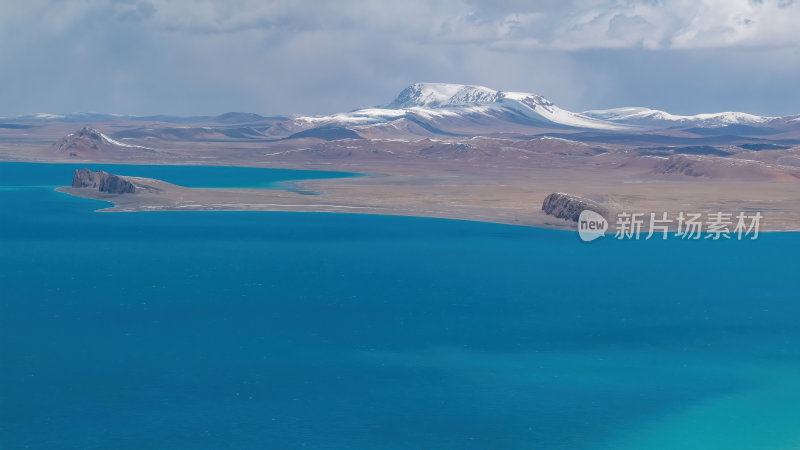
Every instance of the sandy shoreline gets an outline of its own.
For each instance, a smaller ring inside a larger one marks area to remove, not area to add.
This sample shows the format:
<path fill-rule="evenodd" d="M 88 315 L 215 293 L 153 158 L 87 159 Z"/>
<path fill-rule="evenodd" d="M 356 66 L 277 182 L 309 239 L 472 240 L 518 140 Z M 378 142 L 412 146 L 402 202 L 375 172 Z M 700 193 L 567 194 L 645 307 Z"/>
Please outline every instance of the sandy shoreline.
<path fill-rule="evenodd" d="M 577 224 L 546 215 L 541 209 L 542 200 L 551 192 L 562 191 L 597 199 L 609 205 L 614 214 L 609 218 L 611 230 L 616 212 L 668 213 L 669 217 L 676 217 L 681 212 L 715 213 L 720 212 L 760 211 L 764 217 L 761 224 L 761 231 L 798 231 L 800 222 L 800 201 L 787 192 L 776 189 L 775 183 L 755 183 L 715 182 L 713 188 L 701 183 L 661 181 L 612 183 L 600 174 L 583 174 L 579 182 L 570 182 L 575 176 L 550 169 L 532 174 L 530 170 L 523 176 L 495 176 L 491 174 L 383 173 L 365 177 L 322 179 L 291 181 L 297 190 L 314 192 L 320 195 L 309 195 L 286 190 L 269 189 L 188 188 L 153 179 L 129 177 L 139 188 L 135 194 L 108 194 L 85 188 L 60 187 L 56 190 L 70 195 L 111 202 L 113 206 L 101 210 L 108 212 L 175 211 L 275 211 L 326 212 L 395 215 L 467 220 L 575 231 Z"/>
<path fill-rule="evenodd" d="M 59 188 L 60 193 L 112 202 L 109 212 L 212 210 L 338 212 L 443 218 L 569 230 L 576 230 L 576 224 L 546 215 L 540 210 L 545 197 L 554 192 L 565 192 L 601 203 L 614 213 L 609 219 L 612 230 L 616 212 L 624 212 L 677 216 L 680 212 L 709 214 L 716 213 L 762 212 L 761 231 L 800 231 L 800 198 L 797 177 L 771 178 L 760 172 L 737 172 L 738 166 L 724 166 L 719 173 L 709 169 L 708 176 L 654 173 L 653 158 L 639 158 L 627 147 L 605 145 L 605 152 L 586 154 L 587 144 L 560 140 L 506 141 L 498 139 L 460 139 L 487 151 L 498 151 L 497 155 L 462 156 L 456 143 L 437 143 L 455 154 L 400 154 L 422 144 L 415 142 L 344 140 L 321 144 L 303 141 L 275 144 L 253 143 L 234 152 L 224 143 L 201 143 L 194 147 L 182 142 L 170 142 L 177 147 L 157 153 L 137 152 L 124 155 L 111 152 L 93 157 L 66 157 L 51 148 L 34 143 L 0 146 L 0 160 L 39 163 L 67 163 L 82 166 L 95 164 L 209 166 L 225 166 L 351 172 L 370 176 L 291 181 L 294 190 L 188 188 L 153 179 L 134 178 L 141 188 L 136 194 L 110 195 L 87 189 Z M 795 150 L 761 156 L 774 161 L 793 162 Z M 525 155 L 512 148 L 496 148 L 492 146 L 518 144 L 532 147 Z M 289 152 L 309 146 L 323 146 L 304 155 Z M 741 163 L 745 159 L 727 158 L 726 164 Z M 70 183 L 72 174 L 65 171 L 63 183 Z"/>

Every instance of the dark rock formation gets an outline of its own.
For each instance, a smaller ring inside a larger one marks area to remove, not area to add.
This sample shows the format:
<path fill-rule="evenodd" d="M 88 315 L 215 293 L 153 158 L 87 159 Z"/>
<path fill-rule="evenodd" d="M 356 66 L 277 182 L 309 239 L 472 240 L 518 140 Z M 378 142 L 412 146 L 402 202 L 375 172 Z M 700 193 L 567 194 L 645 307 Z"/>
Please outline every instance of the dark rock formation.
<path fill-rule="evenodd" d="M 72 183 L 72 187 L 79 188 L 95 188 L 99 191 L 114 194 L 135 193 L 135 187 L 133 183 L 119 176 L 105 172 L 101 170 L 94 172 L 87 168 L 83 168 L 75 171 Z"/>
<path fill-rule="evenodd" d="M 603 216 L 607 216 L 609 212 L 607 208 L 592 200 L 565 193 L 551 193 L 543 200 L 542 209 L 546 214 L 556 217 L 577 222 L 581 212 L 584 210 L 591 210 Z"/>

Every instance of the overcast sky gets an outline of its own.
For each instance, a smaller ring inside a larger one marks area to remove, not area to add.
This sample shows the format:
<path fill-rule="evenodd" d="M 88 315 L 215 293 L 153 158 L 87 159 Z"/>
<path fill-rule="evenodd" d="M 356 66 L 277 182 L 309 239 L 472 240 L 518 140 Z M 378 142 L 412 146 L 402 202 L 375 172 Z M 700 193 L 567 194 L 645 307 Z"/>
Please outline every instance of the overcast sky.
<path fill-rule="evenodd" d="M 388 103 L 407 85 L 421 81 L 479 84 L 496 89 L 535 92 L 572 111 L 627 106 L 648 106 L 679 114 L 736 110 L 779 116 L 800 111 L 800 0 L 688 0 L 658 1 L 554 0 L 498 2 L 448 1 L 297 1 L 273 2 L 258 0 L 3 0 L 0 10 L 0 116 L 42 112 L 61 113 L 79 111 L 149 114 L 159 113 L 188 115 L 243 111 L 265 114 L 322 114 Z"/>

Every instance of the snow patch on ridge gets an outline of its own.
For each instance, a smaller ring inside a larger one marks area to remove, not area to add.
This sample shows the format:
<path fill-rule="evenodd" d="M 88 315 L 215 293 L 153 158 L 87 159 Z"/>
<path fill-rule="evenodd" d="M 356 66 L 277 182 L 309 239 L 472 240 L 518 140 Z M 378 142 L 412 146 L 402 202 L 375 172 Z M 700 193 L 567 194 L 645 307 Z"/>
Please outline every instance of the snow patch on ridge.
<path fill-rule="evenodd" d="M 693 115 L 674 115 L 664 111 L 640 107 L 624 107 L 611 109 L 583 111 L 582 115 L 610 122 L 645 125 L 679 125 L 722 126 L 736 124 L 760 124 L 776 119 L 776 117 L 760 116 L 739 112 L 731 112 L 709 113 Z"/>

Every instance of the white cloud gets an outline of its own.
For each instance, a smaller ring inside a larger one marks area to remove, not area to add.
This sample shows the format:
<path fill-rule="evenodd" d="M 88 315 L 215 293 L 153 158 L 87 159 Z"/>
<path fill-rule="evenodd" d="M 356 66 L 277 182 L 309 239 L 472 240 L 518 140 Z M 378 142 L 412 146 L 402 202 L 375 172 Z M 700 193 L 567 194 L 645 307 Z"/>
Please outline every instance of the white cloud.
<path fill-rule="evenodd" d="M 537 9 L 536 3 L 526 11 L 514 11 L 486 20 L 480 20 L 480 10 L 444 18 L 435 38 L 451 43 L 459 42 L 469 44 L 481 41 L 494 48 L 509 50 L 579 50 L 597 48 L 690 49 L 697 48 L 796 46 L 800 37 L 800 5 L 786 0 L 675 0 L 667 2 L 657 1 L 606 1 L 574 0 L 564 2 L 555 7 Z"/>
<path fill-rule="evenodd" d="M 211 113 L 237 109 L 265 113 L 328 113 L 387 102 L 406 85 L 420 80 L 483 84 L 494 88 L 538 92 L 568 108 L 587 109 L 638 104 L 668 109 L 683 101 L 680 113 L 699 113 L 693 106 L 717 92 L 712 108 L 743 108 L 752 103 L 754 112 L 777 114 L 779 110 L 793 112 L 800 95 L 786 90 L 800 74 L 800 36 L 794 25 L 800 22 L 800 5 L 784 0 L 652 0 L 630 1 L 592 0 L 555 0 L 488 2 L 462 0 L 389 2 L 367 0 L 325 1 L 194 0 L 3 0 L 0 22 L 0 115 L 41 111 L 58 112 L 85 110 L 131 113 Z"/>
<path fill-rule="evenodd" d="M 435 2 L 412 0 L 401 2 L 354 0 L 346 2 L 231 0 L 86 0 L 74 2 L 27 0 L 11 2 L 0 16 L 0 27 L 23 21 L 47 33 L 57 33 L 99 11 L 104 12 L 106 20 L 138 22 L 144 29 L 197 34 L 232 34 L 255 30 L 266 35 L 280 34 L 286 37 L 322 31 L 332 33 L 394 34 L 396 38 L 435 44 L 464 44 L 504 50 L 581 50 L 591 48 L 685 49 L 742 46 L 795 46 L 800 38 L 800 3 L 790 0 L 587 0 L 542 1 L 493 4 L 454 0 Z"/>

